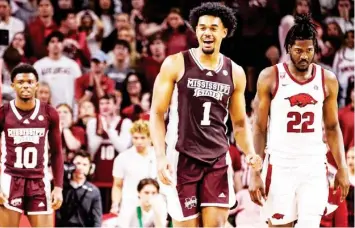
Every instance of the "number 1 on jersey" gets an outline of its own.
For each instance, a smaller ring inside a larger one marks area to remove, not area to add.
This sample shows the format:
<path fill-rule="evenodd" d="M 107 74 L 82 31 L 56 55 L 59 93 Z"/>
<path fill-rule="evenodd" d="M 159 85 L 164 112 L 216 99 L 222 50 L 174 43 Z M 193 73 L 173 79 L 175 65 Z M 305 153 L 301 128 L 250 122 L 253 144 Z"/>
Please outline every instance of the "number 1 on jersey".
<path fill-rule="evenodd" d="M 206 102 L 204 103 L 203 104 L 204 110 L 203 115 L 203 119 L 200 124 L 204 126 L 206 126 L 210 125 L 210 116 L 211 102 Z"/>

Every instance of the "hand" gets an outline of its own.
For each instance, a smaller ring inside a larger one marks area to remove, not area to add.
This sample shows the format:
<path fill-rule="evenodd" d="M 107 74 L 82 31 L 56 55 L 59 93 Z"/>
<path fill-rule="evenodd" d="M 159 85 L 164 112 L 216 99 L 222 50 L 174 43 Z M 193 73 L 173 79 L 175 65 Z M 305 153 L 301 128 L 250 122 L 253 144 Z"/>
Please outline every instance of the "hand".
<path fill-rule="evenodd" d="M 117 204 L 112 204 L 111 206 L 110 213 L 115 214 L 117 215 L 119 212 L 119 205 Z"/>
<path fill-rule="evenodd" d="M 247 164 L 252 167 L 255 171 L 260 171 L 262 168 L 262 160 L 260 156 L 256 154 L 250 154 L 248 155 L 247 155 L 245 159 Z"/>
<path fill-rule="evenodd" d="M 249 193 L 252 201 L 257 204 L 261 206 L 263 205 L 262 200 L 263 197 L 265 201 L 267 199 L 264 188 L 264 184 L 261 178 L 260 173 L 261 172 L 256 171 L 252 171 L 251 174 L 249 188 Z"/>
<path fill-rule="evenodd" d="M 56 210 L 60 208 L 62 204 L 63 201 L 62 188 L 56 187 L 55 186 L 51 194 L 51 199 L 52 203 L 51 205 L 53 210 Z"/>
<path fill-rule="evenodd" d="M 347 194 L 348 195 L 350 183 L 349 181 L 348 170 L 347 168 L 339 168 L 335 176 L 334 185 L 334 190 L 333 194 L 335 194 L 339 187 L 341 191 L 341 202 L 343 202 L 346 198 Z"/>
<path fill-rule="evenodd" d="M 0 205 L 4 205 L 3 204 L 8 202 L 8 199 L 6 195 L 5 197 L 5 194 L 0 191 Z"/>
<path fill-rule="evenodd" d="M 171 177 L 172 175 L 172 167 L 168 162 L 166 156 L 164 155 L 165 156 L 158 157 L 157 160 L 158 176 L 161 182 L 166 185 L 171 185 L 172 183 Z"/>

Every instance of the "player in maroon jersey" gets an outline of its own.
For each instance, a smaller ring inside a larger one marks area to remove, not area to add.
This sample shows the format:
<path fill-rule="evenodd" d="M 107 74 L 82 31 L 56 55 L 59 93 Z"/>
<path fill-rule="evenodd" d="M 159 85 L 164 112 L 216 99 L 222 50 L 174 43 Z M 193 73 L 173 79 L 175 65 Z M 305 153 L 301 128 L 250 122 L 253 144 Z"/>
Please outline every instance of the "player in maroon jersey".
<path fill-rule="evenodd" d="M 326 149 L 322 139 L 322 117 L 324 124 L 327 141 L 338 167 L 335 178 L 334 189 L 341 188 L 341 200 L 345 199 L 349 190 L 349 180 L 343 141 L 338 119 L 337 97 L 338 93 L 338 82 L 336 77 L 332 72 L 323 69 L 312 62 L 318 47 L 315 25 L 311 22 L 310 15 L 300 15 L 295 18 L 295 24 L 289 31 L 286 38 L 285 46 L 290 56 L 291 62 L 281 63 L 263 70 L 260 74 L 257 85 L 255 120 L 253 130 L 255 147 L 256 151 L 262 155 L 267 147 L 268 154 L 265 159 L 265 187 L 259 171 L 252 172 L 249 189 L 252 201 L 263 206 L 265 217 L 270 227 L 292 227 L 297 219 L 296 227 L 319 227 L 321 218 L 326 208 L 328 189 L 326 177 L 325 157 Z M 290 110 L 300 115 L 300 119 L 294 120 L 287 115 L 278 118 L 274 116 Z M 287 95 L 287 92 L 300 92 L 298 98 L 294 97 L 295 105 L 283 95 Z M 319 96 L 319 106 L 315 108 L 316 103 L 311 96 L 304 95 L 305 91 Z M 313 115 L 310 122 L 305 116 L 300 113 Z M 312 108 L 304 112 L 303 110 L 307 104 Z M 284 68 L 287 74 L 279 73 Z M 288 127 L 296 122 L 296 127 Z M 293 141 L 299 145 L 289 145 Z M 289 151 L 295 151 L 294 155 Z M 311 139 L 306 142 L 307 138 Z"/>
<path fill-rule="evenodd" d="M 254 168 L 260 168 L 261 158 L 256 155 L 253 146 L 250 129 L 247 119 L 244 94 L 246 82 L 245 74 L 242 68 L 220 53 L 220 48 L 222 40 L 233 33 L 236 25 L 236 21 L 233 10 L 219 3 L 206 3 L 193 9 L 190 14 L 190 20 L 199 41 L 200 47 L 169 56 L 165 60 L 156 79 L 154 87 L 150 121 L 151 134 L 157 157 L 159 179 L 162 183 L 162 193 L 166 195 L 167 199 L 168 212 L 173 219 L 173 227 L 198 227 L 202 225 L 206 227 L 224 227 L 228 216 L 229 208 L 235 204 L 235 195 L 232 184 L 232 171 L 230 158 L 228 154 L 229 144 L 226 135 L 226 123 L 230 111 L 236 140 L 242 151 L 249 155 L 250 163 Z M 168 108 L 170 103 L 169 122 L 166 133 L 164 115 Z"/>
<path fill-rule="evenodd" d="M 28 214 L 27 215 L 32 227 L 46 226 L 47 227 L 53 227 L 53 210 L 59 209 L 62 203 L 63 165 L 63 161 L 61 149 L 61 141 L 59 125 L 59 118 L 56 110 L 48 104 L 40 102 L 35 96 L 36 91 L 38 87 L 38 75 L 35 69 L 30 65 L 26 64 L 22 64 L 13 69 L 11 76 L 12 86 L 16 93 L 16 98 L 0 108 L 0 132 L 2 132 L 1 151 L 0 197 L 0 227 L 18 227 L 22 213 Z M 51 161 L 53 172 L 54 188 L 52 192 L 48 172 L 48 146 L 51 150 Z"/>

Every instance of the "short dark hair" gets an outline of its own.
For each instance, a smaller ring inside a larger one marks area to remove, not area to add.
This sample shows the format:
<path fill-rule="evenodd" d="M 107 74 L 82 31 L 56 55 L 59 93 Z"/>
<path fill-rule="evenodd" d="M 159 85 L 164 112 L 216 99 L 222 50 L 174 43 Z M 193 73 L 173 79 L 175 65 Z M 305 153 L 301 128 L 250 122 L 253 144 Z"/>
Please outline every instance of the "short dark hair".
<path fill-rule="evenodd" d="M 59 31 L 56 30 L 56 31 L 51 32 L 47 37 L 46 35 L 45 42 L 45 43 L 47 47 L 52 38 L 59 38 L 57 39 L 61 42 L 63 42 L 64 38 L 65 38 L 64 34 Z"/>
<path fill-rule="evenodd" d="M 78 151 L 74 153 L 74 157 L 73 157 L 72 161 L 77 157 L 79 156 L 84 158 L 88 158 L 88 159 L 90 162 L 91 164 L 91 157 L 90 153 L 89 153 L 86 151 L 81 149 L 79 150 Z"/>
<path fill-rule="evenodd" d="M 286 37 L 284 46 L 288 54 L 288 47 L 294 45 L 294 44 L 296 40 L 313 40 L 313 43 L 315 48 L 315 52 L 318 52 L 319 49 L 317 39 L 317 35 L 316 26 L 311 20 L 311 15 L 309 14 L 303 14 L 301 15 L 296 15 L 295 18 L 295 25 L 292 26 L 288 32 Z"/>
<path fill-rule="evenodd" d="M 60 25 L 62 21 L 66 20 L 70 14 L 72 14 L 76 15 L 76 12 L 72 9 L 61 9 L 58 13 L 58 19 L 59 25 Z"/>
<path fill-rule="evenodd" d="M 110 100 L 110 99 L 114 100 L 114 103 L 116 103 L 116 96 L 113 94 L 109 93 L 105 93 L 102 97 L 99 98 L 99 100 L 106 99 L 106 100 Z"/>
<path fill-rule="evenodd" d="M 10 5 L 11 5 L 10 0 L 1 0 L 6 2 Z"/>
<path fill-rule="evenodd" d="M 147 185 L 154 185 L 157 189 L 158 193 L 160 189 L 158 182 L 155 179 L 151 178 L 145 178 L 139 181 L 141 182 L 138 183 L 137 190 L 139 192 Z"/>
<path fill-rule="evenodd" d="M 21 63 L 14 68 L 11 73 L 11 82 L 13 82 L 15 78 L 18 74 L 27 73 L 33 73 L 35 76 L 37 81 L 39 80 L 37 71 L 36 70 L 33 66 L 29 64 Z"/>
<path fill-rule="evenodd" d="M 131 52 L 131 49 L 130 44 L 125 40 L 120 39 L 116 40 L 114 44 L 114 48 L 118 45 L 123 46 L 127 48 L 129 53 Z"/>
<path fill-rule="evenodd" d="M 201 16 L 208 15 L 220 18 L 225 28 L 227 28 L 228 32 L 227 33 L 227 37 L 228 37 L 232 36 L 235 30 L 237 25 L 237 21 L 234 13 L 232 9 L 226 6 L 219 3 L 211 2 L 206 2 L 208 3 L 204 3 L 197 7 L 193 8 L 190 12 L 189 20 L 192 27 L 195 31 L 199 19 Z"/>

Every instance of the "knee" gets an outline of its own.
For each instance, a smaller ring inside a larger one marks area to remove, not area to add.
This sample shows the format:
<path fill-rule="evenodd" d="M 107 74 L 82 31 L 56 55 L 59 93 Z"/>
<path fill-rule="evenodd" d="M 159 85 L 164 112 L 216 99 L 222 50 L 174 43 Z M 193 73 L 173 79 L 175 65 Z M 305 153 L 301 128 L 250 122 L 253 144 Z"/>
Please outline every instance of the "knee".
<path fill-rule="evenodd" d="M 206 218 L 203 218 L 203 226 L 206 227 L 225 227 L 227 220 L 226 216 L 224 215 L 218 215 L 213 216 L 210 216 Z"/>

